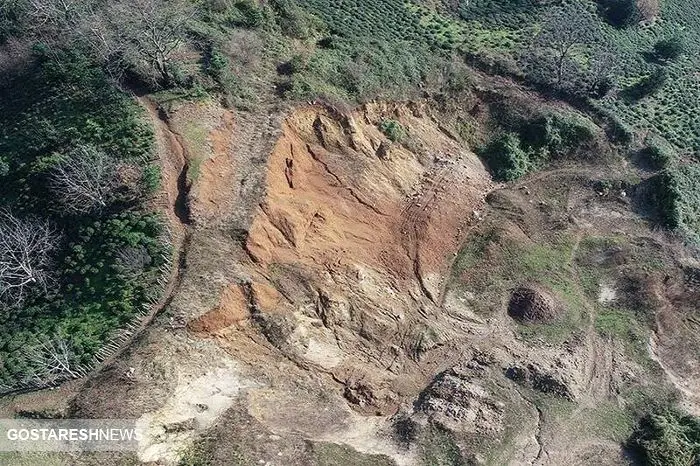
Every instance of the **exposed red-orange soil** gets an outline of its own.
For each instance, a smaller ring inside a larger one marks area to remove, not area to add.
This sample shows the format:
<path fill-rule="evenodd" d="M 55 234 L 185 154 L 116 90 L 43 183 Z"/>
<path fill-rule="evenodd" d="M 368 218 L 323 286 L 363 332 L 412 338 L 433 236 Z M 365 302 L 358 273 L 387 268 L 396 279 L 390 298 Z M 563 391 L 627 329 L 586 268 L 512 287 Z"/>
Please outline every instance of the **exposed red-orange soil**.
<path fill-rule="evenodd" d="M 382 107 L 373 105 L 347 116 L 335 117 L 322 107 L 306 107 L 295 112 L 284 121 L 283 132 L 269 159 L 265 198 L 259 207 L 247 241 L 247 249 L 259 265 L 302 263 L 318 270 L 341 270 L 358 264 L 386 274 L 403 288 L 412 286 L 417 278 L 431 299 L 438 299 L 441 279 L 447 272 L 465 229 L 464 223 L 482 205 L 484 192 L 490 188 L 489 177 L 478 158 L 443 133 L 420 107 Z M 409 138 L 404 144 L 390 142 L 377 128 L 382 118 L 396 118 L 408 130 Z M 423 147 L 411 147 L 411 141 L 422 141 Z"/>
<path fill-rule="evenodd" d="M 223 290 L 221 294 L 218 306 L 202 316 L 190 322 L 188 326 L 191 331 L 199 333 L 204 333 L 212 335 L 216 334 L 222 330 L 238 323 L 244 320 L 249 316 L 247 299 L 241 287 L 237 285 L 230 285 Z"/>

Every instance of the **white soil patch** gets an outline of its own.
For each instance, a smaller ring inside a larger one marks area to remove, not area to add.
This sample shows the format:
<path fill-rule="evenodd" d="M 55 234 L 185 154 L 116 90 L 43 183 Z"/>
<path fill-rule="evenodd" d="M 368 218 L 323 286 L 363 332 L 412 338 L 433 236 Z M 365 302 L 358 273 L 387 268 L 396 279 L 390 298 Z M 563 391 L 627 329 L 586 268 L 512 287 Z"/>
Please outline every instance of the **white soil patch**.
<path fill-rule="evenodd" d="M 228 409 L 243 389 L 254 387 L 258 384 L 242 379 L 235 365 L 229 363 L 224 367 L 217 368 L 200 377 L 182 376 L 173 394 L 159 410 L 142 415 L 137 421 L 137 426 L 142 432 L 138 453 L 139 460 L 143 462 L 156 462 L 160 464 L 177 464 L 183 452 L 192 442 L 196 433 L 210 427 L 218 417 Z"/>
<path fill-rule="evenodd" d="M 611 303 L 615 301 L 617 297 L 617 293 L 615 289 L 609 285 L 601 284 L 600 287 L 598 297 L 598 302 L 606 305 Z"/>
<path fill-rule="evenodd" d="M 343 359 L 343 353 L 334 340 L 332 341 L 326 338 L 319 339 L 309 338 L 308 347 L 304 357 L 309 360 L 327 369 L 335 367 L 341 363 Z"/>
<path fill-rule="evenodd" d="M 413 448 L 407 451 L 399 450 L 394 444 L 392 440 L 388 438 L 387 433 L 391 428 L 391 422 L 389 417 L 377 416 L 363 416 L 353 412 L 344 429 L 339 431 L 331 431 L 317 440 L 348 445 L 360 453 L 385 455 L 393 459 L 398 466 L 407 466 L 416 464 L 416 453 Z"/>

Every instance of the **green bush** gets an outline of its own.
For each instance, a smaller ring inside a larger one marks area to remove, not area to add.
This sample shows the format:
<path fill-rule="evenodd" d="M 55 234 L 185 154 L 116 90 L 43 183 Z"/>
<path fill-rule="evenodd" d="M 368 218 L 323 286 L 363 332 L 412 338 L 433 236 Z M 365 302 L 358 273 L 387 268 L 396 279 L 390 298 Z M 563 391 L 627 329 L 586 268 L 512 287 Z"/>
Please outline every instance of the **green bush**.
<path fill-rule="evenodd" d="M 647 162 L 650 168 L 660 170 L 666 168 L 675 160 L 677 156 L 672 146 L 662 139 L 656 136 L 652 136 L 647 139 L 645 147 L 641 149 L 640 154 L 643 160 Z"/>
<path fill-rule="evenodd" d="M 495 179 L 502 181 L 511 181 L 519 178 L 524 175 L 530 170 L 531 164 L 527 153 L 522 149 L 519 137 L 514 133 L 506 133 L 492 140 L 486 147 L 482 148 L 479 152 L 486 162 L 493 174 Z"/>
<path fill-rule="evenodd" d="M 9 164 L 5 157 L 0 157 L 0 178 L 7 176 L 10 170 Z"/>
<path fill-rule="evenodd" d="M 591 121 L 573 114 L 551 114 L 545 115 L 526 125 L 522 132 L 523 142 L 534 149 L 544 148 L 548 154 L 555 157 L 559 157 L 595 140 L 596 129 Z"/>
<path fill-rule="evenodd" d="M 668 72 L 662 68 L 656 68 L 652 73 L 642 78 L 635 84 L 624 90 L 624 95 L 626 98 L 636 100 L 653 94 L 659 91 L 664 85 L 668 79 Z"/>
<path fill-rule="evenodd" d="M 682 39 L 678 36 L 675 36 L 671 38 L 659 40 L 654 47 L 654 54 L 658 59 L 671 60 L 678 58 L 684 51 L 684 44 Z"/>
<path fill-rule="evenodd" d="M 700 164 L 687 164 L 665 169 L 652 179 L 654 191 L 654 202 L 660 218 L 664 225 L 671 229 L 675 229 L 696 243 L 700 244 Z"/>
<path fill-rule="evenodd" d="M 248 28 L 255 28 L 260 26 L 264 23 L 265 17 L 264 13 L 258 4 L 258 3 L 252 0 L 242 0 L 235 2 L 234 7 L 228 13 L 227 19 L 232 26 L 240 26 Z"/>
<path fill-rule="evenodd" d="M 405 136 L 405 130 L 401 124 L 397 120 L 385 119 L 380 123 L 380 129 L 391 141 L 396 142 L 400 142 Z"/>
<path fill-rule="evenodd" d="M 161 185 L 161 169 L 159 165 L 154 164 L 150 164 L 143 168 L 141 179 L 141 182 L 147 193 L 154 193 L 160 189 Z"/>
<path fill-rule="evenodd" d="M 625 27 L 634 24 L 640 17 L 638 12 L 636 0 L 599 0 L 599 11 L 608 23 L 616 27 Z"/>
<path fill-rule="evenodd" d="M 278 18 L 278 22 L 283 34 L 291 38 L 306 39 L 313 36 L 318 32 L 323 30 L 325 26 L 321 20 L 301 8 L 292 1 L 286 0 L 272 0 L 271 5 Z"/>
<path fill-rule="evenodd" d="M 700 464 L 700 419 L 674 411 L 664 411 L 666 412 L 648 414 L 641 419 L 629 442 L 629 446 L 637 451 L 646 464 L 653 466 L 688 466 Z"/>

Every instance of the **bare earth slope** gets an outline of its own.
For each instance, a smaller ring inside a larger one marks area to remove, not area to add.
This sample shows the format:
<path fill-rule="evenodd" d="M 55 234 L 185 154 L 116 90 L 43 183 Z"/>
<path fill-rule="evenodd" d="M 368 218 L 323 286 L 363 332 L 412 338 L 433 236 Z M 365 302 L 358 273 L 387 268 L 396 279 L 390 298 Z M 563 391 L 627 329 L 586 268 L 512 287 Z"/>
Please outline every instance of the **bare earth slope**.
<path fill-rule="evenodd" d="M 698 295 L 697 260 L 679 241 L 654 232 L 633 201 L 634 192 L 596 193 L 594 180 L 629 178 L 631 167 L 572 164 L 537 174 L 509 187 L 496 185 L 478 157 L 440 122 L 444 120 L 426 101 L 406 104 L 369 104 L 346 114 L 317 104 L 298 108 L 285 115 L 270 107 L 258 113 L 227 112 L 213 103 L 187 104 L 165 115 L 150 106 L 165 153 L 164 176 L 173 221 L 182 231 L 183 245 L 177 281 L 167 307 L 120 358 L 83 383 L 70 386 L 75 395 L 67 407 L 31 396 L 3 402 L 6 414 L 21 409 L 99 418 L 136 418 L 148 433 L 137 453 L 110 460 L 123 465 L 135 460 L 161 465 L 205 458 L 213 464 L 451 464 L 457 452 L 472 462 L 496 464 L 624 464 L 618 415 L 647 385 L 662 392 L 678 389 L 690 409 L 697 409 L 698 358 L 678 347 L 692 343 L 698 311 L 683 308 Z M 629 341 L 610 338 L 621 312 L 632 307 L 641 285 L 647 290 L 656 332 Z M 378 129 L 384 119 L 397 120 L 407 131 L 400 141 L 392 142 Z M 53 457 L 60 464 L 101 464 L 107 456 Z M 513 290 L 526 310 L 527 323 L 508 316 Z"/>

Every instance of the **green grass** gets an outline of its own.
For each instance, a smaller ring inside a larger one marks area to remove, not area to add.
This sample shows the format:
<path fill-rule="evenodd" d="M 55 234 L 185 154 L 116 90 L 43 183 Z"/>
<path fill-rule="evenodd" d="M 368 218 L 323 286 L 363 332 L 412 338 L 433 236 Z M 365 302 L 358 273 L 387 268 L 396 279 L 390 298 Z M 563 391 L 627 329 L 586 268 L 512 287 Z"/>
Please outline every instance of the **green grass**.
<path fill-rule="evenodd" d="M 541 338 L 551 342 L 562 342 L 579 331 L 586 317 L 585 297 L 581 295 L 576 280 L 575 271 L 571 263 L 572 240 L 565 236 L 553 237 L 551 242 L 543 244 L 520 244 L 499 236 L 494 230 L 483 234 L 474 236 L 461 248 L 453 269 L 453 281 L 458 287 L 474 292 L 478 290 L 480 298 L 475 304 L 475 309 L 479 314 L 487 315 L 495 311 L 493 305 L 500 305 L 514 287 L 529 283 L 537 283 L 549 289 L 563 304 L 566 312 L 560 318 L 550 323 L 518 324 L 517 328 L 520 335 L 527 339 Z M 481 273 L 482 270 L 489 270 L 488 274 Z"/>
<path fill-rule="evenodd" d="M 183 138 L 189 152 L 190 156 L 187 174 L 187 179 L 189 183 L 193 183 L 199 178 L 201 165 L 209 156 L 209 131 L 197 121 L 189 121 L 185 126 L 182 133 Z"/>
<path fill-rule="evenodd" d="M 427 466 L 462 466 L 467 464 L 463 458 L 459 448 L 455 443 L 453 436 L 450 432 L 438 426 L 430 424 L 420 440 L 420 463 Z"/>
<path fill-rule="evenodd" d="M 395 462 L 386 456 L 360 453 L 349 446 L 331 443 L 319 442 L 320 443 L 313 443 L 312 449 L 313 461 L 314 466 L 337 466 L 346 465 L 369 466 L 394 466 Z"/>
<path fill-rule="evenodd" d="M 602 401 L 600 404 L 586 413 L 586 421 L 582 426 L 585 430 L 584 434 L 588 434 L 593 433 L 596 437 L 608 439 L 612 441 L 622 443 L 629 437 L 633 430 L 635 422 L 635 418 L 631 412 L 614 401 Z"/>

